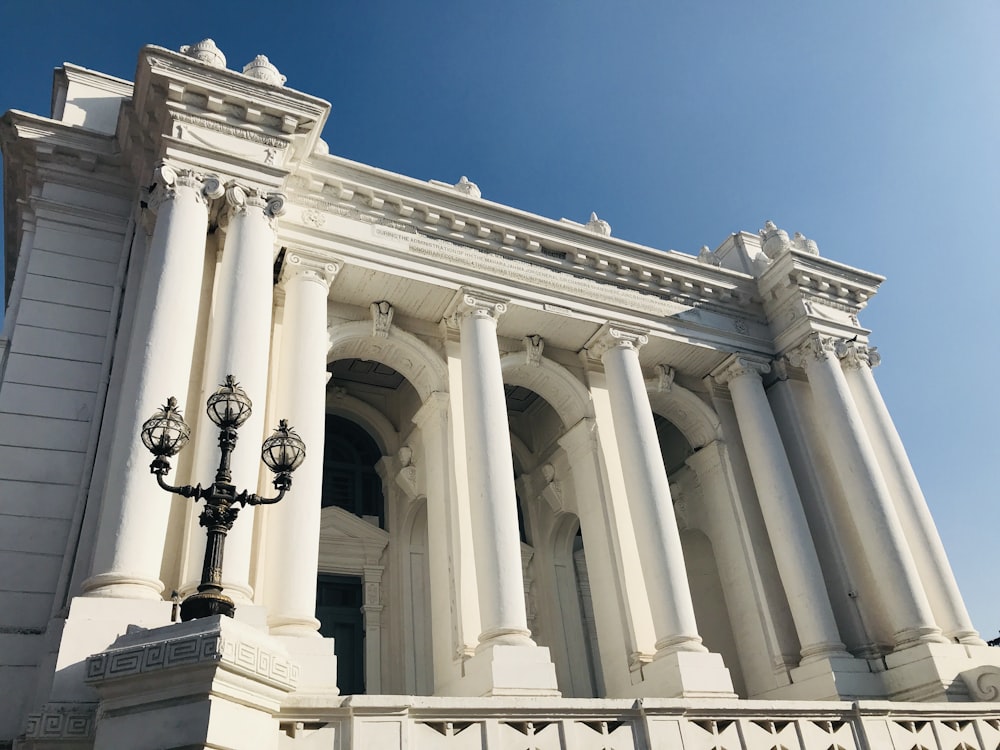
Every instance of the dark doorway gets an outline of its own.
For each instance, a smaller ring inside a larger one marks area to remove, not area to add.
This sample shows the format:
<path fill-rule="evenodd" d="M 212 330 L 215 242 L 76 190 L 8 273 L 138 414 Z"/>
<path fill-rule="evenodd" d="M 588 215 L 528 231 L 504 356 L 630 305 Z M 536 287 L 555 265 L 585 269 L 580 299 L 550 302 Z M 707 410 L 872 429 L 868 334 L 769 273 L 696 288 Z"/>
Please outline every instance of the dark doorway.
<path fill-rule="evenodd" d="M 335 653 L 337 657 L 337 684 L 341 695 L 365 693 L 364 662 L 364 631 L 362 607 L 362 580 L 358 577 L 321 574 L 318 578 L 316 616 L 320 623 L 320 635 L 335 638 Z"/>

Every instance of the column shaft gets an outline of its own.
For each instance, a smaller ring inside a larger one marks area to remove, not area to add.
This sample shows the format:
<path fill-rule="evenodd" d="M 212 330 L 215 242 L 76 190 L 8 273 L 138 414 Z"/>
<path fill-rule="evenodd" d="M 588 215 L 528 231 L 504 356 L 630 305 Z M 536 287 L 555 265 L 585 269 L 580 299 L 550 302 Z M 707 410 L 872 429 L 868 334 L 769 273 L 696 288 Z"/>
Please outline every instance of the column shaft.
<path fill-rule="evenodd" d="M 222 257 L 218 271 L 202 387 L 205 400 L 231 373 L 250 397 L 254 406 L 251 418 L 239 429 L 239 440 L 231 461 L 233 483 L 240 489 L 257 490 L 261 471 L 260 446 L 264 436 L 273 294 L 274 231 L 270 220 L 281 212 L 283 199 L 277 195 L 265 197 L 253 190 L 230 185 L 225 195 L 231 208 Z M 251 601 L 252 591 L 249 581 L 253 531 L 253 507 L 242 508 L 227 541 L 222 581 L 227 593 L 238 603 Z M 208 420 L 201 420 L 194 441 L 197 449 L 193 472 L 193 481 L 210 482 L 218 462 L 217 434 Z M 189 576 L 197 575 L 205 547 L 205 534 L 192 523 L 187 569 Z M 197 583 L 192 576 L 185 588 Z"/>
<path fill-rule="evenodd" d="M 657 656 L 680 650 L 703 651 L 696 624 L 680 539 L 652 412 L 640 366 L 636 344 L 644 343 L 646 339 L 612 328 L 598 346 L 604 365 L 628 501 L 655 630 Z"/>
<path fill-rule="evenodd" d="M 804 365 L 817 410 L 817 416 L 825 426 L 831 453 L 835 461 L 858 536 L 870 570 L 889 584 L 882 588 L 883 598 L 876 606 L 885 608 L 887 621 L 891 624 L 895 646 L 902 647 L 923 641 L 936 642 L 944 641 L 934 620 L 930 606 L 884 478 L 841 367 L 833 356 L 830 343 L 814 334 L 793 357 Z"/>
<path fill-rule="evenodd" d="M 146 469 L 151 459 L 138 437 L 142 423 L 171 395 L 186 404 L 199 307 L 197 298 L 203 273 L 208 214 L 206 197 L 217 198 L 223 193 L 217 179 L 163 166 L 156 171 L 157 186 L 151 205 L 159 208 L 142 275 L 128 357 L 117 414 L 90 578 L 82 586 L 88 595 L 159 599 L 163 586 L 159 579 L 170 504 L 170 497 L 161 491 Z"/>
<path fill-rule="evenodd" d="M 496 317 L 507 309 L 505 303 L 479 300 L 466 294 L 460 325 L 462 364 L 463 407 L 465 423 L 474 552 L 476 562 L 482 632 L 479 637 L 480 648 L 493 644 L 534 645 L 527 626 L 512 459 L 503 382 L 496 330 Z"/>
<path fill-rule="evenodd" d="M 768 364 L 737 357 L 730 360 L 714 374 L 717 380 L 728 384 L 760 506 L 781 580 L 800 642 L 803 661 L 836 655 L 847 656 L 844 645 L 840 640 L 836 623 L 802 504 L 782 441 L 759 374 L 769 370 Z"/>
<path fill-rule="evenodd" d="M 928 590 L 936 618 L 948 638 L 973 645 L 984 645 L 973 625 L 925 498 L 897 430 L 873 376 L 871 367 L 876 364 L 877 353 L 864 347 L 844 344 L 838 350 L 848 383 L 860 409 L 889 487 L 896 499 L 895 507 L 912 546 L 920 552 L 914 556 L 921 578 Z"/>
<path fill-rule="evenodd" d="M 293 488 L 280 503 L 268 508 L 266 549 L 268 623 L 272 634 L 316 636 L 319 624 L 315 614 L 321 514 L 326 405 L 327 299 L 329 287 L 338 269 L 336 265 L 308 261 L 298 254 L 285 255 L 282 277 L 285 299 L 274 414 L 287 420 L 305 442 L 308 458 L 295 473 Z"/>

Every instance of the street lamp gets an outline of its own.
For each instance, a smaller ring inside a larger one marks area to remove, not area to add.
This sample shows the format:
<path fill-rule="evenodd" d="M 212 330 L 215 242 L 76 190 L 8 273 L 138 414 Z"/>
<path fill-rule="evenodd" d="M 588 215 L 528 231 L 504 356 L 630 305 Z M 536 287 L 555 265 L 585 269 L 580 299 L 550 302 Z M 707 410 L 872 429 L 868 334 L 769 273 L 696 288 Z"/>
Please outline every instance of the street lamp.
<path fill-rule="evenodd" d="M 181 620 L 185 621 L 220 614 L 232 617 L 235 611 L 234 601 L 224 595 L 221 580 L 225 539 L 242 506 L 278 503 L 292 486 L 292 473 L 305 459 L 305 444 L 282 418 L 278 427 L 263 443 L 261 455 L 263 461 L 275 475 L 273 483 L 278 492 L 275 498 L 265 498 L 243 491 L 238 493 L 231 481 L 230 459 L 237 441 L 237 429 L 248 420 L 252 412 L 251 400 L 232 375 L 228 375 L 219 389 L 207 399 L 207 415 L 219 428 L 220 463 L 213 483 L 206 489 L 200 485 L 175 487 L 166 483 L 163 478 L 171 469 L 169 458 L 177 454 L 190 439 L 190 429 L 181 415 L 176 399 L 172 397 L 141 428 L 141 440 L 155 457 L 150 467 L 160 487 L 169 492 L 197 500 L 203 499 L 207 502 L 200 516 L 200 525 L 207 528 L 207 541 L 201 579 L 197 592 L 184 600 L 180 608 Z"/>

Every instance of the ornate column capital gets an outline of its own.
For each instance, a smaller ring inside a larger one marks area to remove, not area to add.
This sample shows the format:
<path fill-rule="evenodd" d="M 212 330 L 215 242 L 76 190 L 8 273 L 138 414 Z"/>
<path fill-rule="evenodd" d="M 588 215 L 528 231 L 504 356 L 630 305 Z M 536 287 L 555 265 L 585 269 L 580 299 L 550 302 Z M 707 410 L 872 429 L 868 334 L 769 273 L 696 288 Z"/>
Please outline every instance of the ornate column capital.
<path fill-rule="evenodd" d="M 812 362 L 828 360 L 834 355 L 835 338 L 827 336 L 814 332 L 807 335 L 802 342 L 786 350 L 785 356 L 793 366 L 805 369 Z"/>
<path fill-rule="evenodd" d="M 228 210 L 226 214 L 229 218 L 249 215 L 254 209 L 262 212 L 272 226 L 275 219 L 285 213 L 285 194 L 278 192 L 268 193 L 252 186 L 245 186 L 235 182 L 231 182 L 226 185 L 225 192 L 226 205 Z"/>
<path fill-rule="evenodd" d="M 283 261 L 278 285 L 285 289 L 293 278 L 322 284 L 327 291 L 342 267 L 342 263 L 334 262 L 324 262 L 293 252 L 286 252 Z"/>
<path fill-rule="evenodd" d="M 846 370 L 856 370 L 867 366 L 871 368 L 877 366 L 881 361 L 881 357 L 877 351 L 876 347 L 870 347 L 855 340 L 841 340 L 834 342 L 834 352 Z"/>
<path fill-rule="evenodd" d="M 174 199 L 182 188 L 192 191 L 199 202 L 207 205 L 209 201 L 222 197 L 225 191 L 220 180 L 217 175 L 200 173 L 190 169 L 180 168 L 164 163 L 160 163 L 155 167 L 153 176 L 154 184 L 148 204 L 153 213 L 157 212 L 164 201 Z"/>
<path fill-rule="evenodd" d="M 613 323 L 607 323 L 585 344 L 585 349 L 591 358 L 600 359 L 610 350 L 617 348 L 637 350 L 648 342 L 647 332 L 637 329 L 630 328 Z"/>
<path fill-rule="evenodd" d="M 762 375 L 771 371 L 771 364 L 766 360 L 746 355 L 733 355 L 711 373 L 714 380 L 720 384 L 724 385 L 728 384 L 733 380 L 747 376 L 753 377 L 760 380 Z"/>
<path fill-rule="evenodd" d="M 476 290 L 461 290 L 452 303 L 450 312 L 445 316 L 450 326 L 458 328 L 461 320 L 467 317 L 488 318 L 497 321 L 508 309 L 509 300 Z"/>

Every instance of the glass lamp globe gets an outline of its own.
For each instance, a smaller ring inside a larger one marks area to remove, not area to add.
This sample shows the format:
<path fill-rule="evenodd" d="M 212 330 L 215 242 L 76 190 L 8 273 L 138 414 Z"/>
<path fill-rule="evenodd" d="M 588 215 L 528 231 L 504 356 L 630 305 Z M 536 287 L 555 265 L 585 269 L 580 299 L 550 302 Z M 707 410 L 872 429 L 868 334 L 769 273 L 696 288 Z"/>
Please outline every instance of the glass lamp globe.
<path fill-rule="evenodd" d="M 162 406 L 154 415 L 143 424 L 140 432 L 142 441 L 148 450 L 156 456 L 169 458 L 179 452 L 186 444 L 190 437 L 190 428 L 184 420 L 178 407 L 176 398 L 170 397 L 166 405 Z"/>
<path fill-rule="evenodd" d="M 234 379 L 233 375 L 227 375 L 224 383 L 207 399 L 207 412 L 211 420 L 221 428 L 237 428 L 241 426 L 248 420 L 252 413 L 252 403 L 249 397 Z"/>
<path fill-rule="evenodd" d="M 281 419 L 277 429 L 264 442 L 262 448 L 262 460 L 273 473 L 291 473 L 300 466 L 306 457 L 305 444 L 297 433 L 288 426 L 287 420 Z"/>

